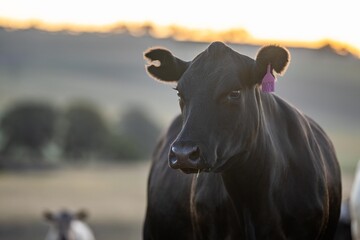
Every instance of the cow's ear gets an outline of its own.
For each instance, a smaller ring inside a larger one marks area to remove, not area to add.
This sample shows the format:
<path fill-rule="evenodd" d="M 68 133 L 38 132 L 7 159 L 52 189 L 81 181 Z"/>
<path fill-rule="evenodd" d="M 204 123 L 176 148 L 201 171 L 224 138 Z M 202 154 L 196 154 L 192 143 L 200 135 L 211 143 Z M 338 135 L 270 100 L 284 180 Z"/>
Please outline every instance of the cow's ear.
<path fill-rule="evenodd" d="M 85 209 L 82 209 L 80 210 L 76 213 L 76 218 L 80 220 L 86 220 L 89 216 L 88 210 L 87 212 Z"/>
<path fill-rule="evenodd" d="M 286 48 L 274 45 L 269 45 L 261 48 L 257 54 L 256 59 L 256 72 L 258 76 L 258 80 L 261 81 L 265 74 L 266 74 L 267 68 L 270 64 L 271 68 L 271 72 L 273 70 L 278 74 L 282 74 L 285 72 L 288 65 L 290 61 L 290 54 L 289 52 Z"/>
<path fill-rule="evenodd" d="M 184 72 L 185 72 L 189 65 L 189 62 L 186 62 L 174 56 L 169 50 L 161 48 L 154 48 L 147 50 L 144 54 L 144 58 L 150 62 L 146 67 L 148 72 L 150 76 L 161 81 L 170 82 L 174 82 L 178 81 Z"/>
<path fill-rule="evenodd" d="M 43 212 L 43 216 L 45 220 L 50 222 L 54 221 L 54 217 L 55 218 L 53 213 L 50 211 L 46 210 Z"/>

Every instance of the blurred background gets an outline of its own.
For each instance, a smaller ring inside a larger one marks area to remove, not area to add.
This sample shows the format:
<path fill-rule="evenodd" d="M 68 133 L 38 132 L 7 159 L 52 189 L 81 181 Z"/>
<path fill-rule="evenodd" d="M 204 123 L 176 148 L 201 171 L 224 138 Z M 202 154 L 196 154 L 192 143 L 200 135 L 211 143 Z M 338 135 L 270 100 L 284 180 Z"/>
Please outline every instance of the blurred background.
<path fill-rule="evenodd" d="M 241 53 L 254 58 L 259 48 L 264 44 L 280 44 L 289 48 L 292 59 L 287 72 L 277 80 L 276 93 L 319 122 L 333 141 L 342 170 L 344 200 L 349 196 L 357 162 L 360 158 L 360 50 L 360 36 L 349 26 L 357 21 L 351 11 L 356 8 L 348 0 L 342 3 L 349 11 L 342 13 L 337 5 L 326 4 L 327 12 L 318 13 L 326 6 L 305 1 L 295 9 L 278 0 L 265 3 L 258 1 L 244 4 L 226 0 L 223 6 L 213 6 L 204 0 L 190 5 L 184 3 L 176 8 L 167 2 L 158 0 L 151 3 L 136 1 L 123 5 L 108 1 L 100 4 L 48 1 L 6 1 L 0 0 L 0 122 L 0 239 L 44 239 L 48 227 L 42 217 L 43 210 L 57 211 L 65 208 L 71 210 L 87 209 L 90 216 L 88 221 L 98 239 L 141 239 L 142 224 L 146 205 L 146 183 L 149 170 L 151 153 L 161 133 L 179 112 L 176 93 L 172 89 L 173 85 L 164 85 L 150 79 L 145 72 L 143 52 L 154 45 L 168 48 L 177 56 L 185 60 L 191 60 L 208 46 L 211 41 L 222 40 Z M 301 18 L 301 12 L 308 14 L 306 19 Z M 334 14 L 344 14 L 334 20 Z"/>

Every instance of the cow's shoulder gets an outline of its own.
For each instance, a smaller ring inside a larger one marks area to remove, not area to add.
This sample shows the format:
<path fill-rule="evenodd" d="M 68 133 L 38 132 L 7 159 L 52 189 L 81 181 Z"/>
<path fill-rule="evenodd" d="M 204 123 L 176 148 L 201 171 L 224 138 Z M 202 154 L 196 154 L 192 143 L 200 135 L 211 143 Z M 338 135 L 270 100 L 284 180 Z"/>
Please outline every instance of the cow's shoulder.
<path fill-rule="evenodd" d="M 275 95 L 274 97 L 279 108 L 281 108 L 282 114 L 282 118 L 286 121 L 282 122 L 287 125 L 288 131 L 295 133 L 298 138 L 307 138 L 312 139 L 318 144 L 325 146 L 330 147 L 332 144 L 330 139 L 324 130 L 317 121 L 310 117 L 301 110 L 294 106 L 290 103 L 283 99 Z"/>

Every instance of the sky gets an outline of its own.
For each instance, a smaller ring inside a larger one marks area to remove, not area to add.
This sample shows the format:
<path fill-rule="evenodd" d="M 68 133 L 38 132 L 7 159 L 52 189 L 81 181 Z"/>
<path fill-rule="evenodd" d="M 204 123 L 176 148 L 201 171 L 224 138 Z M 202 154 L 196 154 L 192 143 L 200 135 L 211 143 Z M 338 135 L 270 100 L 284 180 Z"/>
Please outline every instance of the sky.
<path fill-rule="evenodd" d="M 223 0 L 219 1 L 189 0 L 172 1 L 168 0 L 132 0 L 128 1 L 110 0 L 94 0 L 90 1 L 80 0 L 0 0 L 0 18 L 16 20 L 39 20 L 51 24 L 62 24 L 93 25 L 99 26 L 111 24 L 118 22 L 149 22 L 163 26 L 172 25 L 177 25 L 192 29 L 201 29 L 224 30 L 234 28 L 244 28 L 256 39 L 275 39 L 285 41 L 296 41 L 311 42 L 325 40 L 332 40 L 350 45 L 360 51 L 360 32 L 357 25 L 360 21 L 360 15 L 357 0 L 343 0 L 339 1 L 327 0 L 303 0 L 299 1 L 283 0 Z"/>

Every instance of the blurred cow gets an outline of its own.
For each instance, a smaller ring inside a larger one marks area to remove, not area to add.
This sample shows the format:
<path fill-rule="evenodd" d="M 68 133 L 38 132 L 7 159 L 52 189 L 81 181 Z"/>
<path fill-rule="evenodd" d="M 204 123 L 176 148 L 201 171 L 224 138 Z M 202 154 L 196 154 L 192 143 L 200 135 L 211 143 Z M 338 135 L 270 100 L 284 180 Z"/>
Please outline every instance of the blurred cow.
<path fill-rule="evenodd" d="M 360 240 L 360 160 L 357 165 L 357 167 L 354 180 L 352 187 L 350 199 L 350 207 L 351 223 L 351 227 L 352 235 L 354 240 Z"/>
<path fill-rule="evenodd" d="M 49 211 L 44 211 L 44 217 L 46 221 L 50 223 L 50 227 L 46 236 L 45 240 L 95 240 L 94 234 L 87 224 L 83 221 L 88 217 L 88 213 L 83 210 L 76 213 L 72 213 L 66 210 L 63 210 L 55 214 Z"/>
<path fill-rule="evenodd" d="M 335 240 L 352 240 L 351 231 L 351 223 L 350 208 L 350 204 L 349 199 L 347 199 L 341 203 L 341 211 L 339 221 L 337 227 L 336 233 L 334 239 Z"/>

